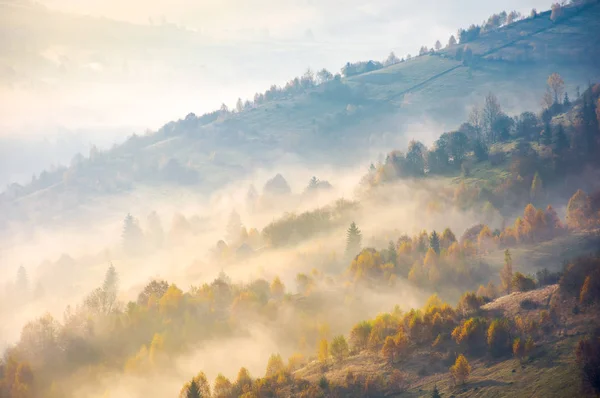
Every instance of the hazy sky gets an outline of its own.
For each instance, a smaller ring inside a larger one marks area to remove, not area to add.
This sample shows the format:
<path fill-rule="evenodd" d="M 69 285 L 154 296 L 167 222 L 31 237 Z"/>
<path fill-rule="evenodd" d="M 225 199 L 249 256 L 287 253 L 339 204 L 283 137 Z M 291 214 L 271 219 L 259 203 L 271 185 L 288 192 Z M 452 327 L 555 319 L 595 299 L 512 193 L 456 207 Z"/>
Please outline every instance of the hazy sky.
<path fill-rule="evenodd" d="M 281 84 L 310 67 L 314 69 L 325 67 L 335 72 L 347 61 L 385 58 L 392 49 L 400 56 L 416 53 L 421 45 L 432 46 L 437 38 L 444 42 L 457 28 L 480 22 L 494 12 L 514 9 L 528 13 L 531 8 L 546 9 L 549 3 L 537 0 L 508 0 L 500 2 L 473 0 L 456 1 L 328 0 L 230 0 L 208 1 L 188 0 L 152 1 L 130 0 L 40 0 L 47 10 L 22 0 L 0 0 L 0 134 L 46 134 L 56 126 L 64 126 L 72 129 L 103 128 L 107 131 L 125 127 L 139 132 L 146 128 L 155 129 L 167 121 L 183 117 L 189 112 L 202 113 L 216 108 L 223 102 L 233 105 L 237 97 L 248 98 L 274 83 Z"/>

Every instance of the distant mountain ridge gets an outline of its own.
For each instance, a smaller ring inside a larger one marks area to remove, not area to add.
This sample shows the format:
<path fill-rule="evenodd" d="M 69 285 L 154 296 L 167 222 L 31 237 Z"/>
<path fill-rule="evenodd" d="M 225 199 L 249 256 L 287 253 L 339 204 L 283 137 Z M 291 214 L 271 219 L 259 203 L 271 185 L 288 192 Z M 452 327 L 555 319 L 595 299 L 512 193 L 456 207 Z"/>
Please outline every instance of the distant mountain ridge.
<path fill-rule="evenodd" d="M 183 119 L 169 123 L 154 133 L 141 136 L 133 135 L 126 142 L 107 151 L 92 150 L 89 155 L 66 168 L 42 173 L 26 186 L 13 185 L 0 195 L 1 212 L 7 215 L 0 225 L 12 219 L 27 219 L 38 200 L 52 200 L 58 213 L 61 209 L 77 207 L 85 198 L 128 191 L 139 185 L 184 185 L 208 192 L 242 177 L 258 167 L 272 167 L 281 157 L 291 153 L 310 163 L 353 164 L 372 145 L 396 146 L 403 136 L 420 138 L 411 126 L 424 122 L 441 125 L 435 134 L 441 134 L 443 128 L 452 129 L 465 118 L 468 107 L 490 91 L 496 94 L 508 112 L 538 109 L 546 77 L 556 71 L 564 77 L 567 91 L 599 79 L 600 42 L 600 4 L 594 2 L 585 5 L 565 7 L 561 17 L 552 22 L 548 11 L 486 33 L 471 41 L 369 72 L 348 77 L 337 76 L 320 85 L 288 94 L 234 112 L 224 109 L 200 116 L 189 114 Z"/>

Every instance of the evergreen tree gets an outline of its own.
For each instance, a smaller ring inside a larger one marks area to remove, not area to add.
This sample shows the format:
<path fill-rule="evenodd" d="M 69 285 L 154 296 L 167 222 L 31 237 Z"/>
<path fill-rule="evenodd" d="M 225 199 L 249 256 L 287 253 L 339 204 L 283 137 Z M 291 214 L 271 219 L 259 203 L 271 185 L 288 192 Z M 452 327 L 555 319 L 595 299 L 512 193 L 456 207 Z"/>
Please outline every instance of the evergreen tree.
<path fill-rule="evenodd" d="M 18 294 L 22 294 L 21 295 L 25 294 L 28 290 L 28 280 L 27 273 L 25 267 L 21 265 L 18 270 L 17 272 L 16 287 L 18 291 Z"/>
<path fill-rule="evenodd" d="M 583 106 L 581 111 L 582 123 L 584 131 L 586 147 L 589 155 L 593 156 L 595 153 L 596 145 L 599 133 L 598 119 L 595 110 L 595 106 L 593 98 L 592 87 L 590 83 L 590 87 L 583 93 Z"/>
<path fill-rule="evenodd" d="M 558 126 L 554 134 L 554 143 L 555 149 L 557 153 L 561 154 L 570 147 L 568 138 L 566 134 L 563 126 L 561 122 Z"/>
<path fill-rule="evenodd" d="M 507 294 L 511 293 L 513 275 L 512 258 L 509 249 L 505 249 L 505 257 L 504 266 L 501 272 L 501 280 L 503 289 L 505 290 Z"/>
<path fill-rule="evenodd" d="M 186 393 L 186 398 L 201 398 L 201 395 L 199 387 L 196 381 L 193 379 L 190 383 Z"/>
<path fill-rule="evenodd" d="M 353 256 L 360 251 L 361 247 L 362 237 L 361 232 L 356 225 L 353 221 L 347 231 L 346 249 L 346 253 L 351 256 Z"/>
<path fill-rule="evenodd" d="M 487 146 L 480 140 L 476 140 L 473 146 L 474 154 L 477 160 L 477 161 L 481 162 L 487 160 L 489 155 L 489 150 Z"/>
<path fill-rule="evenodd" d="M 387 255 L 387 261 L 395 265 L 396 265 L 397 258 L 397 254 L 396 247 L 393 241 L 390 241 L 388 246 Z"/>
<path fill-rule="evenodd" d="M 434 385 L 434 388 L 432 392 L 431 398 L 441 398 L 441 394 L 439 392 L 437 388 L 437 385 Z"/>
<path fill-rule="evenodd" d="M 439 236 L 436 231 L 433 231 L 430 237 L 429 242 L 430 248 L 432 248 L 435 252 L 437 254 L 441 253 L 440 252 L 440 243 Z"/>
<path fill-rule="evenodd" d="M 567 92 L 565 92 L 563 103 L 563 104 L 565 107 L 569 107 L 571 104 L 569 97 Z"/>
<path fill-rule="evenodd" d="M 541 142 L 542 144 L 546 145 L 550 145 L 552 142 L 552 134 L 551 117 L 547 117 L 545 121 L 544 122 L 544 129 L 542 133 Z"/>
<path fill-rule="evenodd" d="M 139 226 L 138 220 L 128 213 L 124 220 L 123 227 L 122 236 L 122 240 L 123 246 L 126 252 L 130 254 L 134 254 L 138 252 L 141 248 L 141 244 L 143 236 L 142 230 Z"/>
<path fill-rule="evenodd" d="M 235 210 L 231 212 L 226 228 L 226 237 L 228 245 L 235 245 L 240 239 L 241 235 L 242 223 L 240 216 Z"/>

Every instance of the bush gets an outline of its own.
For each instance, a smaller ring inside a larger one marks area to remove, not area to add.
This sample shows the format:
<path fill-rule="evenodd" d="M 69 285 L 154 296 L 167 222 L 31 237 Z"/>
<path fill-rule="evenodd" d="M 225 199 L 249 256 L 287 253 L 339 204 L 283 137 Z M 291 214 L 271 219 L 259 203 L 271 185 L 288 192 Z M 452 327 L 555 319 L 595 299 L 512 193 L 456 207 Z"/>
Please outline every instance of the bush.
<path fill-rule="evenodd" d="M 504 152 L 498 151 L 500 152 L 493 152 L 488 155 L 490 163 L 493 166 L 497 166 L 502 164 L 505 163 L 506 159 L 506 155 Z"/>
<path fill-rule="evenodd" d="M 522 273 L 516 272 L 513 277 L 512 284 L 514 290 L 517 291 L 523 292 L 532 290 L 536 288 L 535 281 L 531 277 L 523 275 Z"/>
<path fill-rule="evenodd" d="M 562 275 L 562 272 L 550 272 L 546 267 L 536 273 L 537 284 L 541 287 L 558 283 Z"/>
<path fill-rule="evenodd" d="M 327 390 L 329 386 L 329 382 L 327 378 L 323 375 L 319 380 L 319 387 L 323 390 Z"/>
<path fill-rule="evenodd" d="M 580 257 L 568 265 L 560 280 L 559 284 L 561 291 L 569 295 L 580 298 L 582 289 L 587 277 L 591 275 L 591 280 L 596 279 L 597 281 L 600 274 L 600 257 Z M 599 283 L 595 283 L 594 288 L 590 285 L 592 291 L 589 293 L 589 297 L 592 301 L 600 299 L 600 288 Z"/>
<path fill-rule="evenodd" d="M 520 307 L 523 309 L 529 310 L 536 309 L 538 306 L 538 304 L 532 300 L 530 299 L 525 299 L 520 302 Z"/>

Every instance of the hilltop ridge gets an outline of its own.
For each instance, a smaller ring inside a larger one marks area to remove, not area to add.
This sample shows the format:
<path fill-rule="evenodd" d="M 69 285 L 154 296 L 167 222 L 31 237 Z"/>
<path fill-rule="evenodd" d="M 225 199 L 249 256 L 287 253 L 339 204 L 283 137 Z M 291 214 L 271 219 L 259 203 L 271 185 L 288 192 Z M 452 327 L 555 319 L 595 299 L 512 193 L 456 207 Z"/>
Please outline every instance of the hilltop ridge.
<path fill-rule="evenodd" d="M 423 124 L 438 125 L 436 135 L 457 127 L 471 105 L 490 91 L 495 93 L 509 112 L 520 112 L 527 106 L 537 108 L 545 80 L 550 73 L 559 72 L 565 79 L 567 91 L 574 91 L 575 87 L 600 79 L 600 73 L 596 67 L 600 52 L 600 46 L 594 38 L 600 35 L 600 7 L 598 2 L 580 6 L 566 7 L 563 16 L 555 21 L 550 20 L 550 12 L 545 12 L 486 33 L 471 41 L 369 72 L 346 77 L 338 77 L 309 89 L 299 89 L 274 99 L 244 106 L 238 113 L 224 109 L 200 116 L 189 114 L 183 119 L 168 123 L 156 132 L 142 136 L 133 135 L 126 142 L 107 151 L 91 150 L 88 156 L 76 156 L 69 167 L 43 172 L 25 186 L 13 185 L 0 195 L 0 203 L 5 213 L 21 214 L 27 219 L 38 200 L 53 201 L 59 206 L 54 210 L 77 207 L 87 198 L 130 191 L 139 186 L 181 185 L 208 192 L 246 175 L 257 167 L 270 167 L 287 154 L 298 156 L 307 161 L 340 165 L 352 165 L 369 155 L 368 148 L 391 147 L 412 138 L 418 138 Z M 463 54 L 467 48 L 473 54 L 465 59 Z"/>

